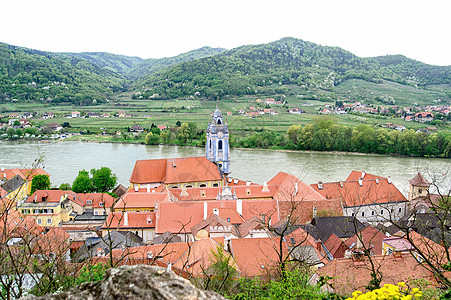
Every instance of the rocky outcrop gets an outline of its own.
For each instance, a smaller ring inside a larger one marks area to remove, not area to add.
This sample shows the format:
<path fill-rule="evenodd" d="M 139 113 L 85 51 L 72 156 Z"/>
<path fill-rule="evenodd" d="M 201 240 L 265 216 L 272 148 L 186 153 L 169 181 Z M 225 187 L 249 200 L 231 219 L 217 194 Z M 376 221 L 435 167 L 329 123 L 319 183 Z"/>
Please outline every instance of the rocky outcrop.
<path fill-rule="evenodd" d="M 46 299 L 62 300 L 63 299 L 109 299 L 169 299 L 174 300 L 183 299 L 187 300 L 204 299 L 226 299 L 216 293 L 211 291 L 203 291 L 197 288 L 188 281 L 161 267 L 142 265 L 137 265 L 133 266 L 123 266 L 113 269 L 107 271 L 106 278 L 98 282 L 92 283 L 85 283 L 78 286 L 67 291 L 52 295 L 48 295 L 40 297 L 33 296 L 29 296 L 22 298 L 27 300 Z"/>

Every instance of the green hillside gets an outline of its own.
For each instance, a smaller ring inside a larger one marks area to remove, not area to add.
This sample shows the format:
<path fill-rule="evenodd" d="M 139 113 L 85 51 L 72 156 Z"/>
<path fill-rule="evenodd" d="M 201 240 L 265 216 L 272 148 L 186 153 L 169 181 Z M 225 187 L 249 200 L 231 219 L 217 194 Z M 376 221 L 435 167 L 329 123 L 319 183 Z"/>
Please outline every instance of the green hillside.
<path fill-rule="evenodd" d="M 0 43 L 0 102 L 18 102 L 35 101 L 56 104 L 63 102 L 69 102 L 81 105 L 86 105 L 100 103 L 122 90 L 123 78 L 116 73 L 92 64 L 85 60 L 80 58 L 66 56 L 54 53 L 39 51 Z"/>
<path fill-rule="evenodd" d="M 147 76 L 156 72 L 163 69 L 168 68 L 177 64 L 207 57 L 213 56 L 223 52 L 227 49 L 220 48 L 202 47 L 202 48 L 194 50 L 172 57 L 167 57 L 159 59 L 148 59 L 144 60 L 137 64 L 126 73 L 132 78 L 137 79 L 142 77 Z M 138 84 L 140 84 L 140 80 L 138 80 Z"/>
<path fill-rule="evenodd" d="M 335 94 L 335 87 L 350 79 L 359 79 L 373 83 L 394 82 L 409 86 L 424 88 L 430 85 L 446 84 L 450 82 L 451 67 L 440 67 L 427 65 L 407 58 L 402 59 L 394 57 L 360 58 L 340 48 L 323 46 L 298 39 L 290 38 L 286 38 L 267 44 L 243 46 L 214 56 L 182 63 L 171 68 L 162 70 L 139 80 L 139 86 L 144 86 L 144 96 L 157 95 L 162 99 L 197 96 L 213 99 L 219 99 L 245 95 L 256 95 L 289 94 L 294 92 L 287 86 L 295 85 L 307 91 L 322 90 Z M 451 94 L 445 94 L 448 100 Z M 412 103 L 417 101 L 412 99 Z"/>
<path fill-rule="evenodd" d="M 72 57 L 77 57 L 85 60 L 96 66 L 110 70 L 117 73 L 124 74 L 135 66 L 143 61 L 143 59 L 138 57 L 132 57 L 101 52 L 84 52 L 80 53 L 60 53 Z"/>

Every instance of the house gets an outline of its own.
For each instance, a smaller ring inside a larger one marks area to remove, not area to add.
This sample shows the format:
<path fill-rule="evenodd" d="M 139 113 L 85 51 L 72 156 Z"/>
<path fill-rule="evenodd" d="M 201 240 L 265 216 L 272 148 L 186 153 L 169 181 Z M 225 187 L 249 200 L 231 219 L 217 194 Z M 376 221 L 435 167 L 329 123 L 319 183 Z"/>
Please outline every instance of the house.
<path fill-rule="evenodd" d="M 107 235 L 111 230 L 124 231 L 128 231 L 133 232 L 143 240 L 143 243 L 152 243 L 155 236 L 155 219 L 156 215 L 155 212 L 111 212 L 108 216 L 104 224 L 101 229 L 103 237 Z"/>
<path fill-rule="evenodd" d="M 165 125 L 159 125 L 157 126 L 160 130 L 161 131 L 162 131 L 167 129 L 167 126 Z"/>
<path fill-rule="evenodd" d="M 109 118 L 110 116 L 111 115 L 107 113 L 103 113 L 102 116 L 104 118 Z"/>
<path fill-rule="evenodd" d="M 98 118 L 100 117 L 100 113 L 96 112 L 89 112 L 85 115 L 89 118 Z"/>
<path fill-rule="evenodd" d="M 429 122 L 433 120 L 433 114 L 430 112 L 418 112 L 420 113 L 416 113 L 414 117 L 415 121 L 424 123 L 425 122 Z"/>
<path fill-rule="evenodd" d="M 72 191 L 52 190 L 37 190 L 21 204 L 18 206 L 18 210 L 24 214 L 35 218 L 38 225 L 45 226 L 57 226 L 62 222 L 66 222 L 70 220 L 70 216 L 72 212 L 72 207 L 67 203 L 69 202 L 68 197 Z"/>
<path fill-rule="evenodd" d="M 81 115 L 82 114 L 78 111 L 74 111 L 71 113 L 71 117 L 74 118 L 79 118 Z"/>
<path fill-rule="evenodd" d="M 398 220 L 406 214 L 408 209 L 408 201 L 402 194 L 393 184 L 390 178 L 383 177 L 356 171 L 352 171 L 347 180 L 345 181 L 325 183 L 321 182 L 311 185 L 314 189 L 327 199 L 337 199 L 343 208 L 343 215 L 348 216 L 356 216 L 359 220 L 369 222 L 378 222 L 390 220 Z"/>
<path fill-rule="evenodd" d="M 110 195 L 106 193 L 75 193 L 71 192 L 68 198 L 74 212 L 80 215 L 84 213 L 90 213 L 95 216 L 100 215 L 108 215 L 113 209 L 115 199 Z"/>
<path fill-rule="evenodd" d="M 119 118 L 120 117 L 125 117 L 126 115 L 125 110 L 119 110 L 117 114 Z"/>
<path fill-rule="evenodd" d="M 46 112 L 42 114 L 42 119 L 50 119 L 54 118 L 54 113 L 52 112 Z"/>
<path fill-rule="evenodd" d="M 131 132 L 136 132 L 140 133 L 143 132 L 143 128 L 139 125 L 138 124 L 134 124 L 130 129 Z"/>
<path fill-rule="evenodd" d="M 52 122 L 52 123 L 46 125 L 48 129 L 49 128 L 51 130 L 56 131 L 60 131 L 63 127 L 57 123 L 56 122 Z"/>
<path fill-rule="evenodd" d="M 0 181 L 3 184 L 17 175 L 21 178 L 26 182 L 25 186 L 18 190 L 11 190 L 11 186 L 10 184 L 7 191 L 9 195 L 8 198 L 11 199 L 17 199 L 19 202 L 24 199 L 30 194 L 31 190 L 31 183 L 34 176 L 39 175 L 44 175 L 51 176 L 41 168 L 27 169 L 21 169 L 17 168 L 13 169 L 5 169 L 4 167 L 0 167 Z"/>
<path fill-rule="evenodd" d="M 219 216 L 219 211 L 217 208 L 210 217 L 205 220 L 203 220 L 191 228 L 192 234 L 195 240 L 198 240 L 210 237 L 212 238 L 219 237 L 229 239 L 234 238 L 238 238 L 239 234 L 236 227 L 226 220 Z"/>
<path fill-rule="evenodd" d="M 301 109 L 297 108 L 293 108 L 289 110 L 290 113 L 295 114 L 301 114 L 305 113 L 305 111 Z"/>

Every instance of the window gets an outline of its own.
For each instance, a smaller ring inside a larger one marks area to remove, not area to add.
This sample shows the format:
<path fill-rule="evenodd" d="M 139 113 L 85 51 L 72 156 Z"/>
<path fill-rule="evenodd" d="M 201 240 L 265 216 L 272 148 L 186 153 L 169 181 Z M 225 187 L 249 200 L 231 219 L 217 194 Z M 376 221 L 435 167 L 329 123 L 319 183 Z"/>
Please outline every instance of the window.
<path fill-rule="evenodd" d="M 213 186 L 214 187 L 218 187 L 220 185 L 218 183 L 214 183 Z"/>
<path fill-rule="evenodd" d="M 221 121 L 221 119 L 218 119 L 217 122 L 217 124 L 220 124 L 218 125 L 222 124 Z"/>
<path fill-rule="evenodd" d="M 374 210 L 373 212 L 372 210 L 371 215 L 374 216 L 375 214 Z"/>
<path fill-rule="evenodd" d="M 47 219 L 47 224 L 52 224 L 52 219 L 50 218 Z"/>
<path fill-rule="evenodd" d="M 102 203 L 101 201 L 99 204 L 100 207 L 103 207 L 104 205 L 103 201 Z"/>
<path fill-rule="evenodd" d="M 230 217 L 228 217 L 227 220 L 227 222 L 230 222 Z"/>
<path fill-rule="evenodd" d="M 295 240 L 292 236 L 290 239 L 291 244 L 294 245 L 295 244 Z"/>
<path fill-rule="evenodd" d="M 387 254 L 392 254 L 393 253 L 393 249 L 392 248 L 388 248 L 387 250 Z"/>
<path fill-rule="evenodd" d="M 206 184 L 200 184 L 199 187 L 206 187 Z"/>
<path fill-rule="evenodd" d="M 86 204 L 92 204 L 92 200 L 86 200 Z"/>
<path fill-rule="evenodd" d="M 223 144 L 222 140 L 219 140 L 218 145 L 218 149 L 221 150 L 223 149 Z"/>
<path fill-rule="evenodd" d="M 384 211 L 382 209 L 380 214 L 383 215 Z"/>
<path fill-rule="evenodd" d="M 402 212 L 402 208 L 399 208 L 398 211 L 400 214 Z"/>
<path fill-rule="evenodd" d="M 351 214 L 351 216 L 354 216 L 355 215 L 353 211 Z"/>
<path fill-rule="evenodd" d="M 246 195 L 251 195 L 251 192 L 248 188 L 246 191 Z"/>
<path fill-rule="evenodd" d="M 37 220 L 37 224 L 42 224 L 42 221 L 39 217 Z"/>
<path fill-rule="evenodd" d="M 184 187 L 188 188 L 192 188 L 192 185 L 187 185 Z"/>
<path fill-rule="evenodd" d="M 364 212 L 362 212 L 361 214 L 362 218 L 364 216 Z"/>
<path fill-rule="evenodd" d="M 98 211 L 94 211 L 94 215 L 98 215 Z"/>
<path fill-rule="evenodd" d="M 178 186 L 173 186 L 170 188 L 174 188 L 172 189 L 177 188 L 178 188 Z"/>

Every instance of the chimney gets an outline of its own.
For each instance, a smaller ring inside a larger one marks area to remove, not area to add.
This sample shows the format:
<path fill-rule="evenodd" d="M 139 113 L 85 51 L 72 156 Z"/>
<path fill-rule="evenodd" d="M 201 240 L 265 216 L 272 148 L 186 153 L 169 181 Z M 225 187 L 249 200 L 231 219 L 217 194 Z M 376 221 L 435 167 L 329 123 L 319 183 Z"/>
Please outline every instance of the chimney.
<path fill-rule="evenodd" d="M 251 185 L 251 181 L 246 181 L 246 186 L 250 186 Z"/>
<path fill-rule="evenodd" d="M 297 195 L 298 191 L 298 182 L 295 183 L 294 191 L 294 195 Z"/>
<path fill-rule="evenodd" d="M 318 184 L 318 189 L 321 190 L 322 190 L 323 186 L 322 187 L 322 182 L 320 182 L 322 181 L 318 182 L 317 186 Z"/>
<path fill-rule="evenodd" d="M 364 178 L 366 174 L 365 171 L 362 171 L 361 178 L 363 179 Z"/>
<path fill-rule="evenodd" d="M 361 178 L 359 178 L 358 181 L 359 186 L 362 186 L 363 184 L 363 179 Z"/>
<path fill-rule="evenodd" d="M 398 250 L 395 250 L 393 253 L 394 258 L 398 259 L 402 259 L 402 252 Z"/>
<path fill-rule="evenodd" d="M 377 185 L 378 183 L 379 185 L 379 178 L 377 178 L 375 180 Z"/>
<path fill-rule="evenodd" d="M 34 198 L 33 202 L 36 203 L 37 201 L 37 196 L 36 192 Z"/>
<path fill-rule="evenodd" d="M 262 192 L 268 192 L 269 190 L 267 183 L 268 182 L 264 182 L 262 190 Z"/>
<path fill-rule="evenodd" d="M 134 187 L 135 192 L 138 192 L 139 191 L 139 187 L 140 186 L 136 185 Z"/>
<path fill-rule="evenodd" d="M 147 184 L 147 193 L 150 193 L 150 184 Z"/>
<path fill-rule="evenodd" d="M 128 214 L 126 210 L 123 214 L 123 218 L 124 220 L 123 224 L 124 226 L 128 226 Z"/>
<path fill-rule="evenodd" d="M 313 206 L 313 218 L 316 218 L 317 216 L 317 207 L 315 206 Z"/>
<path fill-rule="evenodd" d="M 213 214 L 219 216 L 219 209 L 215 208 L 213 210 Z"/>
<path fill-rule="evenodd" d="M 352 257 L 353 261 L 359 261 L 363 260 L 364 255 L 363 252 L 359 251 L 353 251 L 352 253 Z"/>
<path fill-rule="evenodd" d="M 390 185 L 392 182 L 391 177 L 390 175 L 387 179 L 387 181 Z"/>
<path fill-rule="evenodd" d="M 172 264 L 170 261 L 167 265 L 166 271 L 167 270 L 168 271 L 172 271 Z"/>
<path fill-rule="evenodd" d="M 343 188 L 343 181 L 340 181 L 339 183 L 341 188 Z"/>
<path fill-rule="evenodd" d="M 1 172 L 4 172 L 5 170 L 5 168 L 3 167 L 1 167 Z"/>
<path fill-rule="evenodd" d="M 208 215 L 208 206 L 207 202 L 204 202 L 204 214 L 203 219 L 206 220 Z"/>
<path fill-rule="evenodd" d="M 5 174 L 4 172 L 3 176 L 6 180 L 7 175 L 6 177 L 6 172 Z"/>
<path fill-rule="evenodd" d="M 238 199 L 237 201 L 236 199 L 236 210 L 238 213 L 238 214 L 242 216 L 242 200 Z"/>

